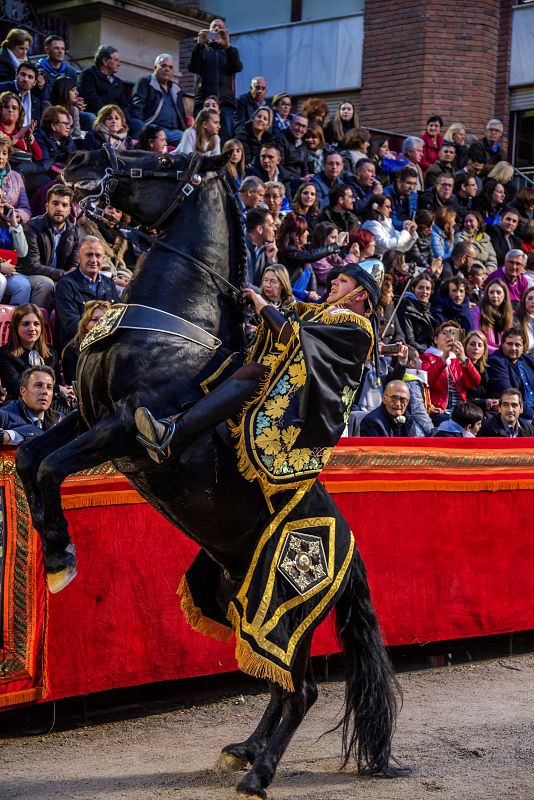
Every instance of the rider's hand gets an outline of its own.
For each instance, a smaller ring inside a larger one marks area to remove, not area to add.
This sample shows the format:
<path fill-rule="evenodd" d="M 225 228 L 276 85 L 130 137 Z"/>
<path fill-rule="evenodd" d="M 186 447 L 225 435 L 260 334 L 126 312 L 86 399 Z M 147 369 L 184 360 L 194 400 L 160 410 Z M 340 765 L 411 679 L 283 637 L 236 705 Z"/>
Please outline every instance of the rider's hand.
<path fill-rule="evenodd" d="M 254 306 L 256 312 L 260 313 L 261 309 L 268 305 L 267 301 L 259 294 L 250 288 L 246 288 L 243 293 L 246 300 Z"/>

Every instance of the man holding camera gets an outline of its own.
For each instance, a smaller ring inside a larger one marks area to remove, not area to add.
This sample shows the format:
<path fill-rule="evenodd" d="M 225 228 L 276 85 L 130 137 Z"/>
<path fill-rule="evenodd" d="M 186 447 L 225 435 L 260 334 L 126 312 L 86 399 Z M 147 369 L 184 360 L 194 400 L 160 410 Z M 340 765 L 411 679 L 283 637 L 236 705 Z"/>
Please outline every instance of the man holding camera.
<path fill-rule="evenodd" d="M 193 50 L 187 69 L 197 75 L 195 90 L 195 115 L 200 110 L 206 97 L 213 95 L 217 97 L 220 105 L 221 139 L 225 141 L 233 136 L 233 112 L 236 107 L 235 90 L 235 74 L 243 69 L 238 50 L 230 45 L 230 38 L 224 22 L 220 19 L 216 19 L 211 22 L 209 30 L 201 30 L 198 35 L 197 44 Z"/>

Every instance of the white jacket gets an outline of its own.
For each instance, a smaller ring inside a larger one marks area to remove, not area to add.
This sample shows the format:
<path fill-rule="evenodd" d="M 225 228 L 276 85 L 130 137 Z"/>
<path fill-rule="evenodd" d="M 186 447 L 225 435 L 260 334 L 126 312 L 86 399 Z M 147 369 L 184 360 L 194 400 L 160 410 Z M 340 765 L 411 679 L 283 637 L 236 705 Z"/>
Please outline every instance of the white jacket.
<path fill-rule="evenodd" d="M 376 243 L 375 256 L 381 257 L 386 250 L 394 249 L 404 253 L 410 250 L 418 237 L 417 233 L 411 234 L 405 230 L 399 232 L 393 226 L 391 219 L 384 217 L 381 221 L 368 220 L 363 223 L 362 229 L 369 230 L 374 236 Z"/>

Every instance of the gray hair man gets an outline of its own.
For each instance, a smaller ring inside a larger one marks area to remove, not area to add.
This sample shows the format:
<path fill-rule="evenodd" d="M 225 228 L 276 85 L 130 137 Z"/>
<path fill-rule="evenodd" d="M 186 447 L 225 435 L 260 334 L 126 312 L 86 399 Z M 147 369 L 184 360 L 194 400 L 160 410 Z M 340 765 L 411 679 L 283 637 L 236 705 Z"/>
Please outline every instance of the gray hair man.
<path fill-rule="evenodd" d="M 187 126 L 183 99 L 183 93 L 179 85 L 173 80 L 174 68 L 173 56 L 165 52 L 156 56 L 152 74 L 138 79 L 133 89 L 130 104 L 131 121 L 130 126 L 130 132 L 136 136 L 144 125 L 151 124 L 157 125 L 164 130 L 168 143 L 175 146 L 180 142 L 184 131 Z"/>
<path fill-rule="evenodd" d="M 422 169 L 420 165 L 424 152 L 424 142 L 422 138 L 415 136 L 409 136 L 402 142 L 402 152 L 408 162 L 407 166 L 410 166 L 414 168 L 417 174 L 417 178 L 416 191 L 423 191 L 424 187 L 424 179 Z"/>

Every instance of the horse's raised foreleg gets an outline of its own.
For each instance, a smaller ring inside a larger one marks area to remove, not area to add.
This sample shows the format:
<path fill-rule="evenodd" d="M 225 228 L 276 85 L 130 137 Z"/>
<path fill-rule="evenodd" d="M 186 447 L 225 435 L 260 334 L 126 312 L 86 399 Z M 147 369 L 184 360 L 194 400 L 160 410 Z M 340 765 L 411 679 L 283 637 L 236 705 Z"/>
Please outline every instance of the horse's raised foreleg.
<path fill-rule="evenodd" d="M 127 436 L 124 426 L 124 422 L 114 417 L 106 417 L 85 433 L 52 451 L 42 461 L 37 472 L 37 482 L 38 490 L 43 500 L 43 529 L 42 536 L 45 572 L 52 574 L 75 567 L 75 559 L 71 549 L 72 544 L 68 531 L 68 526 L 61 504 L 60 488 L 64 478 L 75 472 L 96 466 L 108 460 L 127 455 L 130 448 L 135 447 L 135 440 Z"/>
<path fill-rule="evenodd" d="M 78 430 L 79 419 L 77 412 L 72 412 L 59 423 L 43 434 L 27 440 L 18 447 L 16 454 L 16 467 L 18 475 L 23 485 L 29 506 L 33 525 L 42 538 L 43 532 L 43 499 L 40 492 L 37 477 L 38 471 L 43 459 L 63 445 L 75 438 Z"/>
<path fill-rule="evenodd" d="M 256 729 L 244 742 L 232 744 L 224 747 L 214 768 L 215 772 L 233 772 L 241 770 L 249 763 L 253 763 L 256 758 L 263 750 L 268 740 L 274 732 L 280 721 L 282 715 L 284 691 L 278 684 L 270 683 L 271 697 L 267 707 Z"/>
<path fill-rule="evenodd" d="M 303 642 L 292 670 L 293 681 L 296 688 L 294 692 L 283 691 L 282 712 L 280 722 L 263 749 L 255 759 L 251 769 L 236 787 L 240 797 L 265 800 L 267 796 L 265 788 L 269 786 L 273 779 L 279 762 L 301 722 L 309 709 L 315 702 L 318 694 L 310 658 L 311 636 L 307 641 Z"/>

